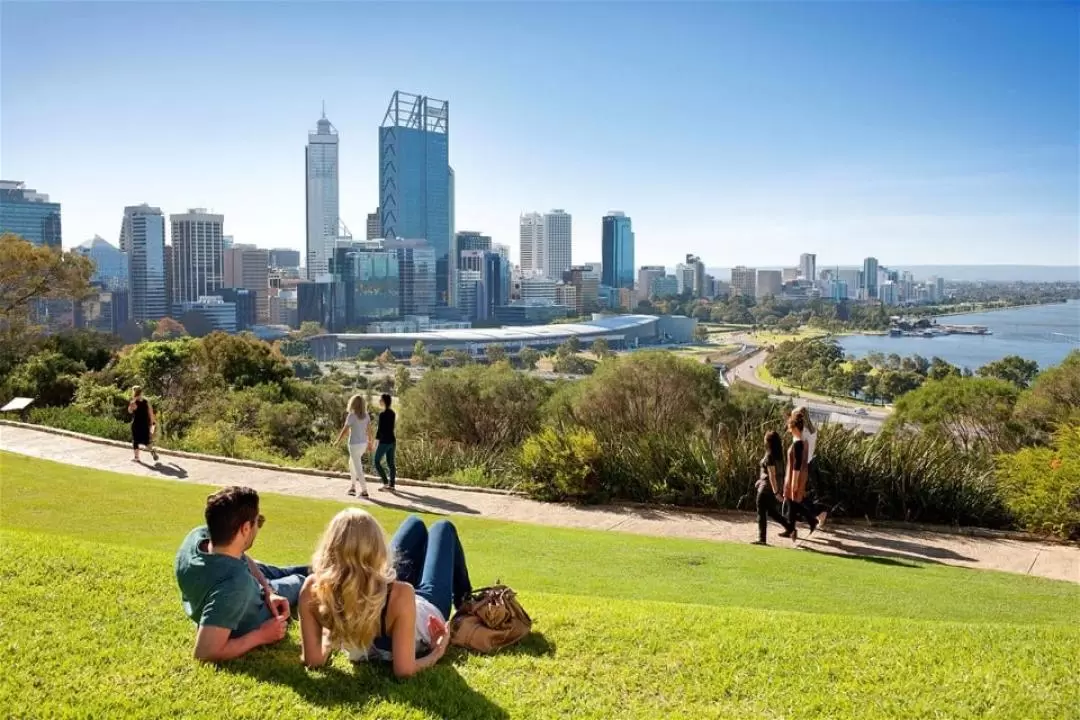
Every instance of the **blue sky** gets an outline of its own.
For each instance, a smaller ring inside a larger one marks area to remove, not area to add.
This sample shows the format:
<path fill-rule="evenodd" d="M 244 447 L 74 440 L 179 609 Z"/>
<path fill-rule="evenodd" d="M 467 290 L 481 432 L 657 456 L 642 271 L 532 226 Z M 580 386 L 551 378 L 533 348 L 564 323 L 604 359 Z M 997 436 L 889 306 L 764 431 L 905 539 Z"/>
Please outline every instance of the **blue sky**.
<path fill-rule="evenodd" d="M 341 138 L 341 206 L 343 218 L 358 237 L 377 202 L 377 127 L 395 88 L 450 100 L 457 229 L 482 229 L 516 250 L 519 212 L 563 207 L 574 215 L 574 261 L 600 259 L 601 215 L 616 208 L 633 217 L 639 264 L 673 264 L 690 251 L 711 265 L 794 265 L 800 252 L 817 252 L 819 265 L 855 263 L 869 253 L 888 263 L 1080 264 L 1078 137 L 1080 125 L 1080 11 L 1071 3 L 417 3 L 3 3 L 0 7 L 0 176 L 23 181 L 62 202 L 66 246 L 99 234 L 115 243 L 124 205 L 146 201 L 172 213 L 199 206 L 225 213 L 226 231 L 240 242 L 301 248 L 304 243 L 304 144 L 324 102 Z"/>

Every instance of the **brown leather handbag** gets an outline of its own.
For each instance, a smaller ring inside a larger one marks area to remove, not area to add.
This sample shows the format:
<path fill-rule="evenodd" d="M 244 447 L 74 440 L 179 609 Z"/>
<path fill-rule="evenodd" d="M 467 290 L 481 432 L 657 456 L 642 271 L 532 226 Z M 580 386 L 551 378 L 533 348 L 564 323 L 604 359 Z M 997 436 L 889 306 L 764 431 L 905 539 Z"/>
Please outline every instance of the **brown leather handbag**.
<path fill-rule="evenodd" d="M 476 591 L 462 604 L 450 623 L 450 640 L 453 645 L 484 653 L 490 653 L 518 642 L 530 633 L 532 620 L 516 598 L 516 593 L 506 585 L 497 584 Z"/>

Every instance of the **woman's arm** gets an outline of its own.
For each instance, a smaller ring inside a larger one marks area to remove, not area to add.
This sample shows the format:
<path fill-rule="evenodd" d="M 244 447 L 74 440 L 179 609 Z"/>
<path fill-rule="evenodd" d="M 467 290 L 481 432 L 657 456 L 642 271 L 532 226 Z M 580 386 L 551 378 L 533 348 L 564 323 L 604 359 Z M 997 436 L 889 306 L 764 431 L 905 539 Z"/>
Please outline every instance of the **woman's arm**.
<path fill-rule="evenodd" d="M 777 479 L 777 471 L 774 464 L 767 465 L 768 478 L 773 494 L 779 496 L 780 492 L 778 488 Z"/>
<path fill-rule="evenodd" d="M 395 583 L 391 601 L 391 612 L 388 612 L 391 635 L 393 673 L 399 678 L 409 677 L 434 665 L 445 653 L 448 643 L 448 636 L 444 634 L 439 637 L 432 637 L 435 646 L 429 654 L 420 659 L 416 659 L 416 627 L 415 592 L 412 586 L 405 583 Z"/>
<path fill-rule="evenodd" d="M 340 443 L 343 438 L 349 430 L 349 424 L 347 418 L 337 437 L 334 442 L 334 444 Z"/>
<path fill-rule="evenodd" d="M 156 425 L 156 416 L 153 407 L 149 401 L 147 401 L 147 407 L 149 419 L 151 426 Z"/>
<path fill-rule="evenodd" d="M 313 577 L 309 575 L 302 588 L 299 598 L 299 615 L 301 627 L 302 643 L 302 651 L 301 660 L 307 667 L 318 667 L 324 665 L 332 653 L 332 646 L 315 612 L 315 601 L 312 593 Z"/>

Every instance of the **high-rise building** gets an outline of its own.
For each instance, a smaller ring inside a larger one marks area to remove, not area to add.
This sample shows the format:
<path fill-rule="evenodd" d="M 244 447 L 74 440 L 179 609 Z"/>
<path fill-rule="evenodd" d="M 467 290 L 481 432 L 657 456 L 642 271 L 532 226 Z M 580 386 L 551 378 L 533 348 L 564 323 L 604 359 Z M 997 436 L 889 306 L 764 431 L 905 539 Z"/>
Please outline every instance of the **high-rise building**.
<path fill-rule="evenodd" d="M 595 311 L 599 306 L 599 289 L 600 279 L 592 265 L 584 265 L 580 266 L 572 266 L 570 270 L 564 273 L 563 281 L 576 286 L 576 314 L 580 316 Z"/>
<path fill-rule="evenodd" d="M 541 214 L 533 212 L 519 216 L 520 270 L 522 277 L 540 277 L 544 276 L 547 263 L 546 254 L 544 218 Z"/>
<path fill-rule="evenodd" d="M 786 268 L 783 268 L 781 272 L 782 276 L 782 282 L 785 283 L 794 282 L 799 278 L 800 268 L 794 267 L 790 267 Z"/>
<path fill-rule="evenodd" d="M 639 267 L 637 281 L 637 301 L 650 300 L 655 296 L 652 294 L 653 288 L 653 282 L 656 278 L 666 276 L 666 270 L 665 266 L 648 265 Z"/>
<path fill-rule="evenodd" d="M 459 254 L 466 251 L 478 251 L 476 250 L 489 251 L 492 249 L 492 240 L 490 236 L 484 235 L 476 231 L 461 231 L 456 233 L 455 237 L 457 250 Z"/>
<path fill-rule="evenodd" d="M 254 293 L 256 308 L 256 323 L 269 323 L 269 283 L 270 251 L 248 244 L 234 244 L 231 248 L 224 250 L 223 265 L 223 288 L 246 288 Z"/>
<path fill-rule="evenodd" d="M 62 248 L 61 217 L 61 207 L 59 203 L 50 202 L 48 195 L 26 188 L 24 182 L 0 180 L 0 233 L 13 233 L 36 245 L 42 245 L 58 249 Z"/>
<path fill-rule="evenodd" d="M 899 302 L 899 287 L 896 283 L 889 281 L 879 285 L 878 292 L 878 298 L 885 306 L 896 306 Z"/>
<path fill-rule="evenodd" d="M 630 217 L 619 211 L 611 211 L 602 218 L 602 285 L 618 288 L 633 288 L 634 280 L 634 250 L 635 240 Z"/>
<path fill-rule="evenodd" d="M 677 286 L 677 295 L 684 295 L 692 294 L 693 290 L 694 276 L 694 268 L 689 266 L 684 263 L 677 263 L 675 275 Z"/>
<path fill-rule="evenodd" d="M 553 279 L 560 279 L 564 273 L 572 267 L 572 216 L 561 209 L 554 209 L 544 215 L 544 231 L 543 242 L 545 247 L 544 254 L 544 276 Z"/>
<path fill-rule="evenodd" d="M 269 263 L 270 267 L 281 269 L 296 269 L 300 267 L 301 261 L 300 252 L 296 250 L 287 248 L 277 248 L 269 250 Z"/>
<path fill-rule="evenodd" d="M 437 252 L 422 240 L 405 240 L 400 238 L 392 241 L 388 239 L 385 245 L 396 253 L 399 275 L 400 315 L 426 315 L 432 313 L 436 307 L 437 269 Z"/>
<path fill-rule="evenodd" d="M 324 113 L 316 125 L 316 131 L 308 135 L 308 143 L 305 149 L 306 175 L 306 260 L 308 279 L 327 273 L 340 222 L 339 205 L 339 138 L 336 130 Z"/>
<path fill-rule="evenodd" d="M 561 306 L 576 310 L 577 304 L 577 289 L 574 285 L 563 282 L 560 282 L 555 284 L 555 304 Z"/>
<path fill-rule="evenodd" d="M 690 292 L 696 298 L 706 297 L 708 294 L 705 281 L 706 276 L 704 264 L 699 257 L 688 253 L 685 258 L 685 268 L 684 273 L 688 274 L 690 278 L 690 283 L 686 290 Z"/>
<path fill-rule="evenodd" d="M 945 299 L 945 279 L 942 277 L 934 276 L 930 278 L 930 284 L 933 289 L 933 301 L 940 302 Z"/>
<path fill-rule="evenodd" d="M 377 207 L 374 213 L 367 214 L 366 221 L 366 240 L 372 240 L 381 239 L 382 235 L 379 208 Z"/>
<path fill-rule="evenodd" d="M 534 277 L 530 278 L 523 278 L 521 284 L 521 300 L 526 304 L 555 304 L 555 294 L 556 282 L 551 279 L 543 277 Z"/>
<path fill-rule="evenodd" d="M 99 236 L 84 242 L 74 248 L 74 252 L 89 258 L 94 264 L 94 270 L 90 279 L 91 283 L 108 290 L 122 290 L 128 288 L 128 259 L 126 254 Z"/>
<path fill-rule="evenodd" d="M 128 292 L 124 289 L 107 290 L 103 289 L 93 293 L 75 306 L 76 316 L 76 327 L 83 328 L 105 333 L 118 334 L 128 320 L 129 313 L 128 304 Z"/>
<path fill-rule="evenodd" d="M 215 330 L 219 330 L 228 333 L 234 333 L 237 329 L 237 311 L 235 303 L 225 301 L 220 294 L 208 296 L 203 296 L 191 301 L 179 301 L 174 304 L 174 313 L 191 334 L 196 335 L 205 334 L 195 330 L 196 325 L 204 328 L 206 334 Z"/>
<path fill-rule="evenodd" d="M 187 303 L 200 303 L 200 298 L 216 296 L 223 285 L 224 264 L 223 241 L 223 215 L 209 213 L 203 208 L 194 208 L 183 214 L 170 215 L 173 276 L 173 294 L 172 303 L 174 308 Z"/>
<path fill-rule="evenodd" d="M 381 232 L 385 237 L 424 239 L 435 258 L 435 305 L 450 306 L 453 293 L 452 275 L 456 272 L 456 259 L 451 257 L 453 244 L 452 171 L 449 164 L 449 110 L 447 102 L 395 90 L 379 130 L 379 208 Z"/>
<path fill-rule="evenodd" d="M 749 297 L 756 297 L 756 288 L 757 284 L 756 269 L 743 266 L 737 266 L 731 269 L 731 285 L 732 293 L 740 296 Z"/>
<path fill-rule="evenodd" d="M 760 298 L 768 296 L 780 297 L 783 287 L 783 277 L 781 271 L 773 270 L 757 270 L 755 297 Z M 735 286 L 734 271 L 733 276 L 732 285 Z"/>
<path fill-rule="evenodd" d="M 816 265 L 816 254 L 805 253 L 800 255 L 799 263 L 801 276 L 805 281 L 815 283 L 817 278 Z"/>
<path fill-rule="evenodd" d="M 120 249 L 127 254 L 129 295 L 128 304 L 130 319 L 139 322 L 159 319 L 170 314 L 167 280 L 165 232 L 165 220 L 161 209 L 144 204 L 125 207 L 120 236 Z"/>
<path fill-rule="evenodd" d="M 868 257 L 864 260 L 862 277 L 863 285 L 861 289 L 863 298 L 874 300 L 878 299 L 878 260 L 872 257 Z"/>
<path fill-rule="evenodd" d="M 501 256 L 506 262 L 508 266 L 510 262 L 510 255 L 511 249 L 509 245 L 501 244 L 493 244 L 492 251 Z"/>
<path fill-rule="evenodd" d="M 658 277 L 652 279 L 649 291 L 651 298 L 661 298 L 673 296 L 679 294 L 678 287 L 678 281 L 675 275 L 665 275 Z"/>

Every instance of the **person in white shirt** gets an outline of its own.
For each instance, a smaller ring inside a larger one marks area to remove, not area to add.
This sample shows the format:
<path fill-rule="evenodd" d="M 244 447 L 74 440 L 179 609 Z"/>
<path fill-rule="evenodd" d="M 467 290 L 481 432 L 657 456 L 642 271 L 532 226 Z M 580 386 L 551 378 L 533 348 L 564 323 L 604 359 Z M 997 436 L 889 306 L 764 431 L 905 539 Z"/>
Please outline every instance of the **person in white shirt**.
<path fill-rule="evenodd" d="M 802 417 L 804 421 L 804 429 L 801 436 L 807 447 L 808 486 L 816 491 L 805 499 L 804 504 L 807 508 L 817 519 L 818 525 L 823 526 L 828 516 L 828 507 L 812 500 L 820 489 L 817 464 L 815 463 L 816 447 L 818 436 L 817 429 L 812 422 L 810 415 L 809 408 L 804 405 L 794 410 L 793 417 Z"/>
<path fill-rule="evenodd" d="M 348 444 L 350 463 L 351 484 L 347 494 L 351 496 L 356 496 L 356 487 L 359 482 L 361 491 L 360 496 L 365 498 L 369 497 L 366 484 L 366 479 L 363 462 L 364 453 L 369 451 L 372 444 L 372 433 L 370 417 L 366 410 L 364 397 L 358 393 L 349 398 L 348 411 L 344 424 L 335 441 L 335 445 L 341 441 L 347 433 L 349 437 Z"/>

